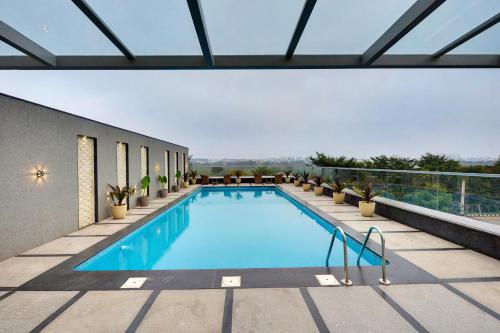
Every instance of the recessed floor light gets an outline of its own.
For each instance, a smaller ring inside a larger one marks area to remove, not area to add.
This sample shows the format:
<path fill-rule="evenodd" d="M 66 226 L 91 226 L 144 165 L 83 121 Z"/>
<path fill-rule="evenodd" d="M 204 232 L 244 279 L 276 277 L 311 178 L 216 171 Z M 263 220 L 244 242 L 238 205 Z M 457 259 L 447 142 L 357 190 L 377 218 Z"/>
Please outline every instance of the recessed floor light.
<path fill-rule="evenodd" d="M 327 275 L 315 275 L 316 278 L 321 286 L 336 286 L 340 285 L 340 284 L 334 276 L 330 274 L 325 274 Z"/>
<path fill-rule="evenodd" d="M 119 288 L 124 289 L 136 289 L 141 288 L 144 283 L 147 279 L 148 278 L 142 277 L 134 277 L 127 279 L 127 281 Z"/>
<path fill-rule="evenodd" d="M 223 276 L 222 279 L 221 287 L 223 288 L 240 287 L 241 285 L 241 276 Z"/>

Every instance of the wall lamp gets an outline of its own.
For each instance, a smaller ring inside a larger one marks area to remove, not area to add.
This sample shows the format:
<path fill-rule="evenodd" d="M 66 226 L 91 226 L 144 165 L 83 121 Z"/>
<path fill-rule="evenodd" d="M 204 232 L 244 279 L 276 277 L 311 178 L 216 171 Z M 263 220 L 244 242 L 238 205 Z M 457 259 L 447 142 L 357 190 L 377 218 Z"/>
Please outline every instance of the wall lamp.
<path fill-rule="evenodd" d="M 41 178 L 45 177 L 46 173 L 47 172 L 42 169 L 38 169 L 40 170 L 36 170 L 36 176 L 37 178 Z"/>

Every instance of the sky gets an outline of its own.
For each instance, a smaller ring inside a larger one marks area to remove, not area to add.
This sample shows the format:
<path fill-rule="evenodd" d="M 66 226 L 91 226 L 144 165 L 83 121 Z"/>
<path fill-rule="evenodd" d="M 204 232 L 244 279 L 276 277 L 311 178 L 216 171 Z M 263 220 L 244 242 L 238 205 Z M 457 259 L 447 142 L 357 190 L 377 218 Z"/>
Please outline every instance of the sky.
<path fill-rule="evenodd" d="M 381 154 L 396 154 L 413 157 L 429 152 L 470 157 L 497 157 L 500 153 L 500 69 L 334 69 L 322 70 L 92 71 L 0 71 L 0 92 L 9 94 L 86 117 L 188 146 L 195 158 L 231 158 L 307 157 L 317 151 L 360 158 Z M 285 54 L 305 0 L 201 0 L 211 48 L 215 55 L 262 54 Z M 200 55 L 201 51 L 186 1 L 176 0 L 87 0 L 88 3 L 135 55 Z M 322 0 L 317 2 L 296 50 L 296 54 L 363 54 L 416 0 Z M 120 51 L 85 17 L 71 1 L 63 0 L 0 0 L 0 19 L 56 55 L 120 55 Z M 443 4 L 389 50 L 388 54 L 432 54 L 500 11 L 500 0 L 452 0 Z M 450 52 L 465 54 L 500 54 L 500 23 Z M 0 55 L 20 55 L 18 51 L 0 41 Z"/>
<path fill-rule="evenodd" d="M 12 95 L 92 119 L 187 146 L 195 158 L 266 158 L 292 156 L 305 157 L 317 151 L 364 158 L 380 154 L 394 154 L 415 157 L 426 152 L 450 154 L 466 157 L 495 157 L 500 155 L 500 69 L 336 69 L 332 70 L 262 70 L 92 71 L 0 71 L 0 92 Z"/>

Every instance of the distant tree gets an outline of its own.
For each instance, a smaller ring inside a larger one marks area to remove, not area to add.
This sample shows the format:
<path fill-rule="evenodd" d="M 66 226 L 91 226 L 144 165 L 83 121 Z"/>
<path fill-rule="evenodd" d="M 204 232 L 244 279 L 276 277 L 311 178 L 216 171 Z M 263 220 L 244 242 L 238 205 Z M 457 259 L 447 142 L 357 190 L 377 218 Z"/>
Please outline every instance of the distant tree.
<path fill-rule="evenodd" d="M 316 152 L 316 156 L 308 157 L 314 165 L 324 167 L 344 167 L 348 168 L 357 167 L 362 167 L 362 163 L 357 162 L 355 158 L 347 158 L 346 156 L 342 156 L 336 157 L 327 155 L 323 153 Z"/>
<path fill-rule="evenodd" d="M 435 171 L 461 171 L 461 166 L 459 162 L 455 160 L 448 158 L 444 155 L 440 155 L 428 153 L 424 154 L 426 155 L 422 155 L 418 161 L 418 165 L 422 170 Z"/>
<path fill-rule="evenodd" d="M 219 176 L 223 174 L 224 170 L 224 169 L 225 168 L 216 166 L 211 168 L 211 174 L 217 176 Z"/>
<path fill-rule="evenodd" d="M 279 172 L 279 169 L 271 167 L 265 166 L 260 166 L 251 171 L 253 174 L 260 175 L 273 175 Z"/>
<path fill-rule="evenodd" d="M 395 155 L 389 156 L 383 155 L 372 157 L 371 156 L 370 160 L 365 162 L 365 167 L 370 168 L 382 169 L 405 170 L 409 170 L 413 169 L 416 165 L 416 161 L 414 159 L 402 157 Z"/>

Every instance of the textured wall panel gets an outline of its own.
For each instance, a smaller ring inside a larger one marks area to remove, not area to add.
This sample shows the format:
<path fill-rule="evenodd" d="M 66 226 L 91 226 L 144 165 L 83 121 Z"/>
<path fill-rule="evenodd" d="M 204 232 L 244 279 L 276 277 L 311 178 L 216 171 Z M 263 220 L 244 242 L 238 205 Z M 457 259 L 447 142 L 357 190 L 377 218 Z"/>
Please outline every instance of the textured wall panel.
<path fill-rule="evenodd" d="M 148 165 L 147 147 L 141 146 L 141 179 L 145 176 L 147 175 L 147 163 Z"/>
<path fill-rule="evenodd" d="M 78 136 L 78 177 L 79 199 L 79 227 L 81 228 L 86 226 L 95 222 L 95 171 L 94 169 L 95 165 L 94 156 L 95 158 L 94 145 L 94 139 L 86 137 Z"/>
<path fill-rule="evenodd" d="M 117 150 L 116 148 L 117 156 L 117 185 L 121 187 L 127 186 L 127 145 L 123 143 L 117 143 Z"/>

